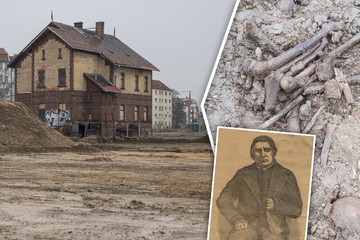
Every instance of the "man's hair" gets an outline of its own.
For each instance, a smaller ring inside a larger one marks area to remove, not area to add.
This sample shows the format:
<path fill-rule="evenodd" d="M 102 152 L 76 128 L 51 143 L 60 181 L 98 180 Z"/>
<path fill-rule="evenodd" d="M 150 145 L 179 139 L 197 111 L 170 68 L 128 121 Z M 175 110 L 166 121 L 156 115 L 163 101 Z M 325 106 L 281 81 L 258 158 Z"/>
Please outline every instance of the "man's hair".
<path fill-rule="evenodd" d="M 277 149 L 275 143 L 272 138 L 264 135 L 261 136 L 259 136 L 254 139 L 252 144 L 251 146 L 250 153 L 252 158 L 254 159 L 254 148 L 256 143 L 261 142 L 265 142 L 269 143 L 270 146 L 272 150 L 272 154 L 274 158 L 277 152 Z"/>

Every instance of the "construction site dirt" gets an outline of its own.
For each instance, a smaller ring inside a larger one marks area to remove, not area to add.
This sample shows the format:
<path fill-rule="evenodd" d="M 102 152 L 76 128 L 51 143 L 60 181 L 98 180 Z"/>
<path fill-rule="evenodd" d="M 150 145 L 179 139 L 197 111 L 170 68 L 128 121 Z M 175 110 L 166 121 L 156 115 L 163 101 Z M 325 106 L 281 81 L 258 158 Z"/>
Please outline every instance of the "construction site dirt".
<path fill-rule="evenodd" d="M 0 239 L 206 239 L 213 167 L 213 155 L 206 133 L 179 133 L 159 133 L 146 140 L 126 140 L 109 143 L 107 139 L 85 138 L 71 147 L 48 147 L 28 148 L 24 147 L 4 148 L 0 156 L 0 189 Z"/>

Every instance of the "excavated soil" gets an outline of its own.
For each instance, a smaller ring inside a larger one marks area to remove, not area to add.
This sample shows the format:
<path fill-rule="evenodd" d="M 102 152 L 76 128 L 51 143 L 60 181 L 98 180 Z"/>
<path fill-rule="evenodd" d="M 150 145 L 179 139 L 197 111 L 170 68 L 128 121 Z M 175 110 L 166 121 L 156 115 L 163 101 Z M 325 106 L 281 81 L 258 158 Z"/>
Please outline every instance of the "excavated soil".
<path fill-rule="evenodd" d="M 36 116 L 31 111 L 28 107 L 21 103 L 8 101 L 0 99 L 0 151 L 9 148 L 29 148 L 36 147 L 40 148 L 51 147 L 67 147 L 74 146 L 74 142 L 65 137 L 55 130 L 49 127 Z"/>
<path fill-rule="evenodd" d="M 309 39 L 320 31 L 325 24 L 331 21 L 343 23 L 343 36 L 338 44 L 328 37 L 330 43 L 323 52 L 329 52 L 347 41 L 359 32 L 360 20 L 360 1 L 355 0 L 327 0 L 323 1 L 313 0 L 295 0 L 295 8 L 287 13 L 280 11 L 280 5 L 287 1 L 266 1 L 262 0 L 250 1 L 245 0 L 240 2 L 232 24 L 204 106 L 214 142 L 216 138 L 216 126 L 236 127 L 256 129 L 262 124 L 284 108 L 290 101 L 287 93 L 281 92 L 278 103 L 273 111 L 265 111 L 264 104 L 260 101 L 264 93 L 264 79 L 256 76 L 254 80 L 257 85 L 249 89 L 244 88 L 247 75 L 243 74 L 242 64 L 245 58 L 257 59 L 256 49 L 260 45 L 245 35 L 245 22 L 251 19 L 270 40 L 283 52 Z M 350 85 L 355 103 L 348 105 L 343 94 L 340 99 L 329 99 L 323 90 L 305 96 L 300 106 L 309 100 L 311 107 L 311 117 L 313 117 L 320 107 L 324 108 L 308 133 L 316 135 L 316 144 L 310 208 L 309 216 L 308 239 L 360 239 L 360 233 L 348 227 L 337 227 L 327 213 L 326 206 L 343 197 L 360 197 L 359 187 L 360 183 L 359 144 L 359 117 L 360 89 L 359 85 Z M 360 68 L 357 64 L 360 60 L 360 45 L 356 45 L 335 60 L 334 67 L 340 69 L 346 78 L 360 74 Z M 327 124 L 332 124 L 336 126 L 327 162 L 324 167 L 320 162 L 320 157 L 326 134 Z M 287 131 L 287 119 L 290 115 L 286 115 L 266 129 L 281 132 Z M 264 62 L 274 57 L 272 53 L 263 50 L 261 57 Z M 300 121 L 300 131 L 304 130 L 310 119 Z"/>

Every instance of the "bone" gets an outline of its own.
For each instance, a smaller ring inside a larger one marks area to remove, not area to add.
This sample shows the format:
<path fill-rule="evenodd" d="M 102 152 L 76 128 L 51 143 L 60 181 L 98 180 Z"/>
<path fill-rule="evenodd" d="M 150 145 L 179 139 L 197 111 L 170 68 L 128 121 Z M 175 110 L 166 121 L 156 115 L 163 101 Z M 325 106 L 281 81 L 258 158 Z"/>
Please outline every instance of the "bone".
<path fill-rule="evenodd" d="M 282 52 L 279 47 L 268 38 L 257 26 L 254 21 L 250 20 L 248 20 L 245 24 L 246 35 L 253 40 L 259 44 L 262 50 L 267 51 L 269 51 L 275 54 L 275 55 L 279 55 Z"/>
<path fill-rule="evenodd" d="M 312 83 L 317 79 L 317 77 L 314 73 L 314 75 L 312 75 L 307 83 L 302 87 L 298 89 L 292 93 L 291 93 L 289 97 L 290 99 L 294 99 L 298 96 L 304 91 L 304 94 L 302 95 L 306 95 L 305 92 L 306 90 L 310 85 Z"/>
<path fill-rule="evenodd" d="M 260 125 L 259 128 L 260 129 L 265 129 L 272 125 L 273 124 L 286 114 L 297 105 L 304 99 L 301 95 L 296 98 L 296 99 L 291 102 L 284 108 L 280 111 L 274 116 L 267 121 Z"/>
<path fill-rule="evenodd" d="M 293 132 L 298 133 L 300 132 L 299 117 L 299 105 L 296 105 L 291 111 L 290 117 L 288 118 L 287 123 L 287 132 Z"/>
<path fill-rule="evenodd" d="M 252 76 L 264 77 L 270 73 L 270 71 L 274 70 L 282 66 L 289 61 L 299 55 L 307 49 L 311 47 L 324 37 L 331 31 L 338 30 L 342 28 L 343 24 L 340 22 L 332 22 L 323 25 L 323 29 L 319 33 L 308 40 L 295 46 L 295 47 L 285 52 L 276 57 L 264 62 L 258 62 L 252 59 L 248 58 L 244 60 L 242 69 L 243 69 L 244 74 L 248 74 Z"/>
<path fill-rule="evenodd" d="M 322 54 L 323 62 L 317 66 L 316 70 L 319 80 L 324 81 L 331 79 L 334 75 L 333 68 L 334 63 L 333 63 L 337 56 L 338 58 L 342 53 L 355 45 L 360 42 L 360 32 L 353 37 L 345 43 L 332 51 L 330 53 L 326 53 Z"/>
<path fill-rule="evenodd" d="M 303 95 L 316 94 L 324 91 L 324 83 L 322 82 L 318 82 L 310 84 L 304 89 Z"/>
<path fill-rule="evenodd" d="M 342 31 L 331 31 L 330 33 L 332 36 L 331 41 L 334 43 L 339 43 L 344 34 L 344 32 Z"/>
<path fill-rule="evenodd" d="M 321 113 L 322 111 L 325 107 L 323 106 L 321 106 L 314 116 L 312 118 L 303 131 L 304 134 L 308 133 L 308 132 L 312 127 L 315 123 L 317 119 Z"/>
<path fill-rule="evenodd" d="M 268 111 L 273 110 L 277 104 L 278 96 L 280 89 L 280 80 L 283 76 L 282 72 L 277 71 L 273 71 L 264 79 L 265 95 L 265 110 Z"/>
<path fill-rule="evenodd" d="M 304 79 L 314 73 L 316 69 L 317 63 L 313 63 L 297 75 L 294 77 L 288 76 L 290 75 L 286 75 L 281 79 L 280 84 L 282 89 L 286 92 L 290 92 L 300 85 L 300 86 L 305 84 Z"/>
<path fill-rule="evenodd" d="M 333 137 L 332 137 L 334 130 L 335 132 L 336 126 L 337 125 L 331 124 L 327 124 L 326 134 L 324 143 L 322 148 L 321 155 L 321 165 L 324 166 L 326 165 L 329 151 L 332 143 Z"/>
<path fill-rule="evenodd" d="M 348 104 L 352 104 L 354 103 L 354 99 L 350 88 L 345 76 L 340 70 L 341 69 L 335 68 L 334 70 L 336 77 L 336 79 L 339 79 L 339 82 L 342 83 L 343 87 L 343 92 L 345 99 L 347 103 Z"/>
<path fill-rule="evenodd" d="M 318 46 L 314 52 L 303 60 L 299 62 L 295 65 L 291 67 L 291 71 L 290 69 L 289 75 L 293 76 L 302 70 L 308 64 L 317 57 L 322 50 L 328 45 L 328 42 L 326 38 L 323 38 L 321 43 L 319 47 Z"/>

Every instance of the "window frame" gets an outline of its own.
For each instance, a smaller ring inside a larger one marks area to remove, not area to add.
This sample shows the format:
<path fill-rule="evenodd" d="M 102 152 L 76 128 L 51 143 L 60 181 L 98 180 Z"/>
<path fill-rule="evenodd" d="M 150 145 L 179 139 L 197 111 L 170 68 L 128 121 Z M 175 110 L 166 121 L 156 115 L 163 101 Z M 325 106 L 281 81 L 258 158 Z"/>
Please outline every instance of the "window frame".
<path fill-rule="evenodd" d="M 38 88 L 44 87 L 46 86 L 45 81 L 46 80 L 45 75 L 45 70 L 41 70 L 39 71 L 38 72 Z"/>
<path fill-rule="evenodd" d="M 120 113 L 119 120 L 121 121 L 125 121 L 125 105 L 120 105 Z"/>
<path fill-rule="evenodd" d="M 58 87 L 66 87 L 66 69 L 62 68 L 63 69 L 58 69 Z M 61 73 L 65 74 L 63 75 L 65 76 L 61 76 Z"/>
<path fill-rule="evenodd" d="M 134 121 L 139 121 L 139 106 L 136 105 L 134 108 Z"/>
<path fill-rule="evenodd" d="M 139 78 L 136 74 L 135 77 L 135 89 L 133 90 L 138 91 L 139 91 Z"/>

